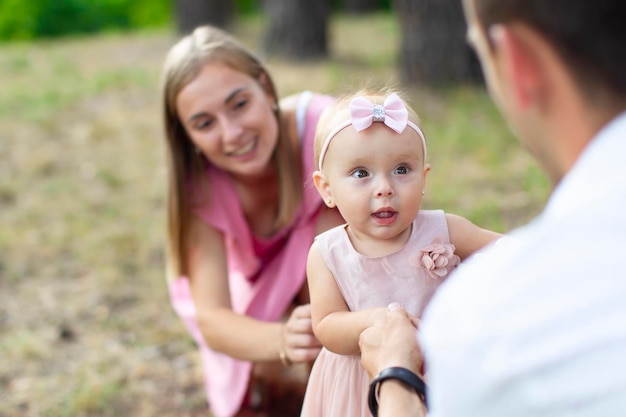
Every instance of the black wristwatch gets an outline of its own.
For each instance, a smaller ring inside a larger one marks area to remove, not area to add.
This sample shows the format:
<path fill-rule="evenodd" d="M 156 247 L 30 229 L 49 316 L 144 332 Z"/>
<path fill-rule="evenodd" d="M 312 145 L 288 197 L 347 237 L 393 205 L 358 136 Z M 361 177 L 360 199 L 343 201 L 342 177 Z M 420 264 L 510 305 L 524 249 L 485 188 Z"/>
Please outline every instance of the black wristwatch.
<path fill-rule="evenodd" d="M 421 378 L 411 371 L 405 368 L 399 367 L 390 367 L 382 370 L 372 381 L 369 388 L 368 403 L 370 411 L 374 417 L 377 417 L 378 413 L 378 399 L 380 386 L 385 380 L 392 379 L 400 380 L 401 381 L 415 390 L 426 407 L 427 405 L 426 384 Z"/>

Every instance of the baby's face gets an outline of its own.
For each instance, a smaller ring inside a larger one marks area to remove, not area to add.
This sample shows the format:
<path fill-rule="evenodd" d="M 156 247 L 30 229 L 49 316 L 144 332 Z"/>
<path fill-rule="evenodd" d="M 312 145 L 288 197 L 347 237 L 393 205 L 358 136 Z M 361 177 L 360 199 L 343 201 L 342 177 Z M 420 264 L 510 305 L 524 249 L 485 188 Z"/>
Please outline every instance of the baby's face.
<path fill-rule="evenodd" d="M 400 135 L 381 123 L 374 123 L 369 128 L 357 133 L 352 125 L 347 126 L 334 137 L 328 148 L 323 170 L 329 184 L 333 199 L 355 237 L 370 240 L 388 240 L 401 239 L 420 209 L 428 168 L 425 164 L 421 139 L 415 131 L 408 127 Z"/>

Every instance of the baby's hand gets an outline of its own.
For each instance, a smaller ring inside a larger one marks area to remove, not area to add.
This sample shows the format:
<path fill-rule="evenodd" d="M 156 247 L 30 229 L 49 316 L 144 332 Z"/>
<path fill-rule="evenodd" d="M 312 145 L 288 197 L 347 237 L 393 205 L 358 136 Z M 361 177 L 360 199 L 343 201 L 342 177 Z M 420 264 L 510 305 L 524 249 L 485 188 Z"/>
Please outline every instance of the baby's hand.
<path fill-rule="evenodd" d="M 385 321 L 388 313 L 388 309 L 384 307 L 377 307 L 371 309 L 371 314 L 369 315 L 369 319 L 367 323 L 368 327 L 370 326 L 374 326 L 378 323 L 380 323 Z"/>

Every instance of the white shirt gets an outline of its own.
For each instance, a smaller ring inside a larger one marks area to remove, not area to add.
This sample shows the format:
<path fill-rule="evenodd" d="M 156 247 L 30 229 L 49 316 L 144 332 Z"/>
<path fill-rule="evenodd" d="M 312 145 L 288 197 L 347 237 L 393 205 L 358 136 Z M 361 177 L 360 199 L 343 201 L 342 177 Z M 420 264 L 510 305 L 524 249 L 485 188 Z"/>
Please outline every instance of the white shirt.
<path fill-rule="evenodd" d="M 438 417 L 465 416 L 488 417 L 562 417 L 626 417 L 626 113 L 622 113 L 601 131 L 585 150 L 569 173 L 554 191 L 543 213 L 530 224 L 503 238 L 490 248 L 460 266 L 440 288 L 426 310 L 420 329 L 420 339 L 428 368 L 430 415 Z"/>

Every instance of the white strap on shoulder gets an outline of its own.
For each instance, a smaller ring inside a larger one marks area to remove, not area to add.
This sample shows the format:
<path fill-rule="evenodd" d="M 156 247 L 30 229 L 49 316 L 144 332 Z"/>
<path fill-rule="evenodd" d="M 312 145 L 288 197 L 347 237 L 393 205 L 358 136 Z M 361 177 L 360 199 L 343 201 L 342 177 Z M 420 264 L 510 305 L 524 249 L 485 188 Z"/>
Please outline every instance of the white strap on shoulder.
<path fill-rule="evenodd" d="M 313 97 L 313 93 L 310 91 L 305 91 L 300 94 L 297 105 L 296 110 L 296 118 L 298 134 L 298 137 L 302 140 L 304 133 L 305 126 L 306 120 L 306 115 L 309 103 Z"/>

